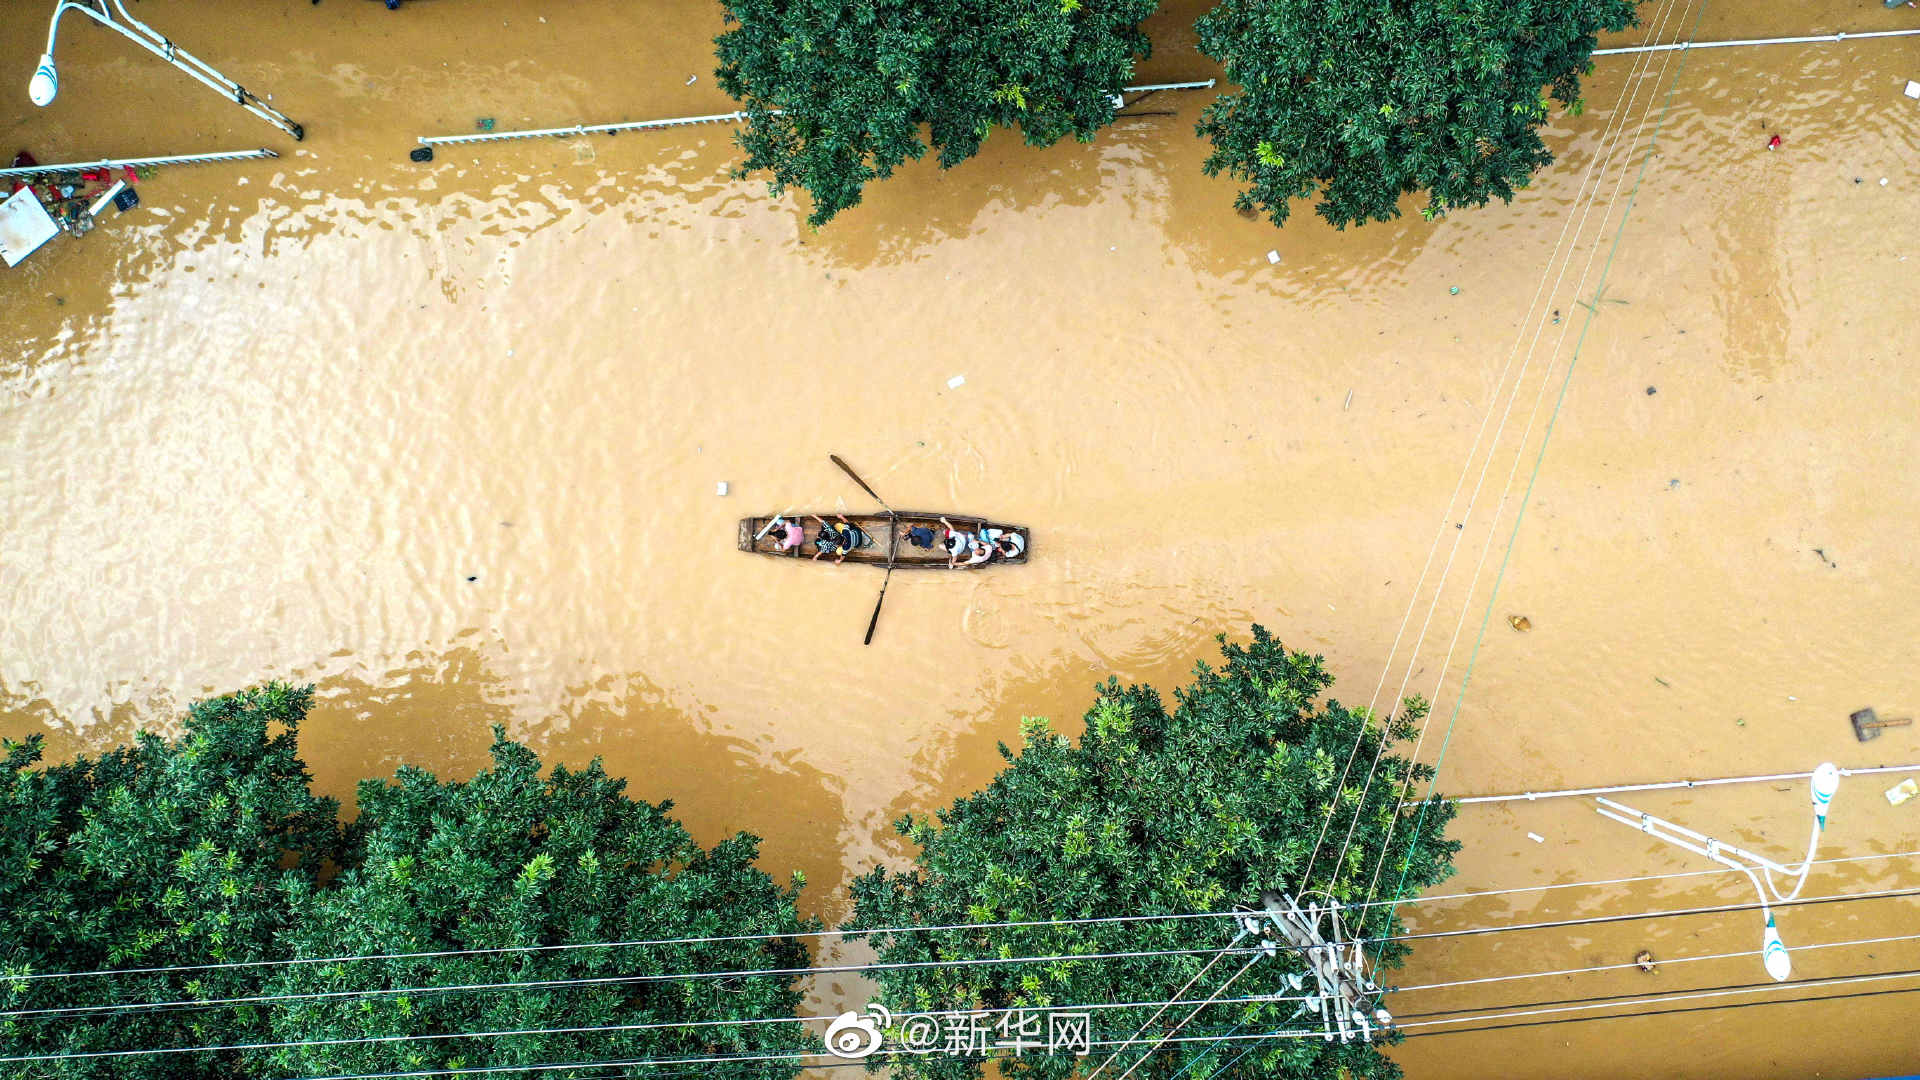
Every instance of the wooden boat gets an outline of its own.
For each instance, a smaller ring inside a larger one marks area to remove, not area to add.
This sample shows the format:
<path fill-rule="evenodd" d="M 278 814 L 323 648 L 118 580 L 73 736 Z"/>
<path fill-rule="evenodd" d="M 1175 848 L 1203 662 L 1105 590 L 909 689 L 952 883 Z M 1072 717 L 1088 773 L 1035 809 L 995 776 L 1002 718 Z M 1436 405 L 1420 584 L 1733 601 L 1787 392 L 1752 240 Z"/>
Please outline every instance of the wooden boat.
<path fill-rule="evenodd" d="M 847 514 L 844 518 L 867 538 L 867 542 L 847 555 L 843 561 L 880 567 L 911 568 L 948 569 L 948 556 L 941 544 L 946 532 L 939 513 L 903 510 L 896 517 L 886 514 Z M 798 546 L 784 548 L 774 529 L 768 528 L 774 516 L 744 518 L 739 522 L 737 538 L 738 550 L 774 557 L 808 559 L 814 554 L 820 526 L 813 513 L 785 514 L 781 521 L 802 526 L 805 539 Z M 961 569 L 972 569 L 1004 563 L 1025 563 L 1032 551 L 1030 534 L 1025 527 L 995 522 L 983 518 L 949 514 L 945 517 L 959 530 L 977 533 L 983 528 L 999 529 L 1019 536 L 1023 546 L 1019 554 L 1009 557 L 996 554 L 987 563 Z M 917 526 L 931 528 L 936 536 L 934 546 L 924 549 L 909 542 L 908 530 Z M 817 515 L 829 521 L 839 520 L 832 512 Z M 833 556 L 823 556 L 820 561 L 827 562 Z"/>

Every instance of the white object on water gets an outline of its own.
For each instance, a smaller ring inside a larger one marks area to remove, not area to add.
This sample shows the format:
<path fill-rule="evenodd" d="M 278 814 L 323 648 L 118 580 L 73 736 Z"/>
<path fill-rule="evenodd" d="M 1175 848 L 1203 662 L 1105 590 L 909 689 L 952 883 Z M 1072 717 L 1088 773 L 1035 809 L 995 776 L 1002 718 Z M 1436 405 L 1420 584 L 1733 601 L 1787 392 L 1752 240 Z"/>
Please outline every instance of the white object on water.
<path fill-rule="evenodd" d="M 1916 797 L 1920 797 L 1920 782 L 1913 778 L 1908 779 L 1888 789 L 1884 794 L 1889 804 L 1896 807 Z"/>
<path fill-rule="evenodd" d="M 1904 96 L 1914 99 L 1920 99 L 1920 81 L 1909 80 L 1904 89 Z"/>
<path fill-rule="evenodd" d="M 697 81 L 697 75 L 690 75 L 684 85 L 691 86 Z"/>
<path fill-rule="evenodd" d="M 1537 843 L 1544 843 L 1546 838 L 1536 833 L 1528 832 L 1527 837 L 1531 840 Z"/>
<path fill-rule="evenodd" d="M 43 54 L 37 67 L 30 80 L 30 98 L 36 106 L 45 107 L 53 101 L 58 91 L 58 78 L 52 55 Z"/>
<path fill-rule="evenodd" d="M 22 188 L 0 203 L 0 258 L 9 267 L 17 265 L 31 253 L 59 233 L 59 228 L 30 188 Z"/>
<path fill-rule="evenodd" d="M 1277 264 L 1281 261 L 1281 257 L 1277 250 L 1270 250 L 1267 254 L 1267 258 L 1270 264 Z"/>
<path fill-rule="evenodd" d="M 125 180 L 116 180 L 114 184 L 102 193 L 88 208 L 86 212 L 88 217 L 97 217 L 126 186 Z"/>
<path fill-rule="evenodd" d="M 966 380 L 963 375 L 956 375 L 947 380 L 947 386 L 951 389 L 956 389 L 964 384 Z"/>
<path fill-rule="evenodd" d="M 717 483 L 716 488 L 716 495 L 723 497 L 728 495 L 729 491 L 729 486 L 727 482 L 723 481 Z"/>
<path fill-rule="evenodd" d="M 1820 829 L 1824 829 L 1828 810 L 1840 780 L 1839 769 L 1829 761 L 1817 767 L 1811 779 L 1811 803 Z"/>
<path fill-rule="evenodd" d="M 1785 981 L 1791 976 L 1791 960 L 1775 926 L 1773 918 L 1769 916 L 1763 936 L 1763 963 L 1769 974 L 1777 981 Z"/>

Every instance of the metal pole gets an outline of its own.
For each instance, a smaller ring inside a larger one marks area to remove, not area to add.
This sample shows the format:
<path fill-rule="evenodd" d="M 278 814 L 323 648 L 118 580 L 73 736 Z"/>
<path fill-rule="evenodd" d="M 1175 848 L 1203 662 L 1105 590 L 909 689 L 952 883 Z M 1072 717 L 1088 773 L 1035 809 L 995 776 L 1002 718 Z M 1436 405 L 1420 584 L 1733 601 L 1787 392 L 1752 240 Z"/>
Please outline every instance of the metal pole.
<path fill-rule="evenodd" d="M 1897 30 L 1849 33 L 1842 32 L 1826 35 L 1702 42 L 1685 42 L 1646 46 L 1597 49 L 1590 55 L 1601 56 L 1684 50 L 1783 44 L 1804 44 L 1829 43 L 1858 39 L 1906 36 L 1920 34 L 1920 29 Z"/>
<path fill-rule="evenodd" d="M 128 167 L 199 164 L 223 161 L 278 158 L 277 152 L 265 148 L 254 150 L 169 156 L 115 159 L 0 169 L 0 178 L 16 177 L 80 171 L 91 169 L 116 169 Z"/>
<path fill-rule="evenodd" d="M 465 144 L 547 137 L 559 138 L 643 130 L 652 130 L 703 124 L 740 122 L 748 116 L 743 110 L 727 113 L 627 122 L 453 135 L 417 137 L 418 143 L 429 146 Z M 1156 91 L 1205 89 L 1215 86 L 1215 80 L 1140 85 L 1124 87 L 1118 94 L 1142 94 Z M 781 115 L 784 110 L 772 108 L 770 115 Z"/>
<path fill-rule="evenodd" d="M 1524 801 L 1660 790 L 1687 789 L 1714 786 L 1811 779 L 1815 772 L 1796 772 L 1707 779 L 1695 779 L 1507 794 L 1461 797 L 1450 801 L 1459 805 Z M 1904 765 L 1867 767 L 1837 770 L 1840 777 L 1847 777 L 1879 774 L 1920 772 L 1920 763 Z M 1415 803 L 1403 803 L 1402 807 L 1419 805 Z"/>
<path fill-rule="evenodd" d="M 304 128 L 269 104 L 131 15 L 120 0 L 111 0 L 124 22 L 118 21 L 107 7 L 107 0 L 60 0 L 49 28 L 48 45 L 43 66 L 50 71 L 58 21 L 67 10 L 75 10 L 113 30 L 257 116 L 291 135 L 297 141 L 304 139 Z"/>

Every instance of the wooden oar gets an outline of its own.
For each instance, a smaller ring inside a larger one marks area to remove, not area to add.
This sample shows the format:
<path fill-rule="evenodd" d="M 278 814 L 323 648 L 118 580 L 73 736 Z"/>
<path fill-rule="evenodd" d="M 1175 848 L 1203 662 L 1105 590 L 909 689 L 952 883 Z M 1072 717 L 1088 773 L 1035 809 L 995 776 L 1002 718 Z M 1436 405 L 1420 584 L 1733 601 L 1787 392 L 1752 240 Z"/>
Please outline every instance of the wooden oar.
<path fill-rule="evenodd" d="M 876 629 L 878 616 L 882 606 L 893 567 L 890 559 L 882 587 L 868 626 L 863 644 L 870 645 Z"/>
<path fill-rule="evenodd" d="M 885 508 L 891 516 L 897 517 L 897 513 L 837 455 L 830 454 L 830 459 L 858 485 Z"/>
<path fill-rule="evenodd" d="M 862 644 L 870 645 L 894 565 L 894 550 L 897 546 L 898 535 L 897 514 L 875 491 L 836 454 L 830 454 L 830 459 L 859 486 L 878 502 L 890 514 L 890 547 L 886 576 Z"/>

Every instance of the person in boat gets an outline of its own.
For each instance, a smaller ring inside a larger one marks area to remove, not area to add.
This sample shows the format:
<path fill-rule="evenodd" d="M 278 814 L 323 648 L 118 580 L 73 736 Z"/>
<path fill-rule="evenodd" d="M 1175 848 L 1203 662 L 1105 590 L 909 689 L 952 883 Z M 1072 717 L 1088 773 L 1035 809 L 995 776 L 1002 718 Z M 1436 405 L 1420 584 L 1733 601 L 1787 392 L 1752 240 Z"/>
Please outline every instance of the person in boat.
<path fill-rule="evenodd" d="M 991 527 L 984 527 L 980 530 L 979 537 L 991 547 L 991 557 L 998 557 L 1004 560 L 1015 558 L 1024 554 L 1026 544 L 1024 536 L 1014 530 Z"/>
<path fill-rule="evenodd" d="M 982 564 L 992 557 L 993 547 L 972 532 L 958 529 L 942 515 L 940 520 L 946 531 L 942 546 L 948 555 L 948 569 L 969 568 Z"/>
<path fill-rule="evenodd" d="M 814 514 L 814 519 L 821 525 L 816 540 L 816 551 L 812 558 L 816 560 L 826 554 L 833 554 L 836 564 L 843 562 L 847 555 L 864 544 L 866 537 L 842 515 L 836 514 L 836 522 L 828 522 Z"/>
<path fill-rule="evenodd" d="M 776 550 L 783 552 L 793 551 L 803 543 L 805 535 L 804 526 L 799 522 L 779 521 L 768 532 L 774 542 Z"/>
<path fill-rule="evenodd" d="M 937 538 L 935 531 L 929 526 L 916 525 L 909 528 L 907 535 L 908 541 L 912 546 L 923 549 L 928 549 L 932 548 Z"/>

